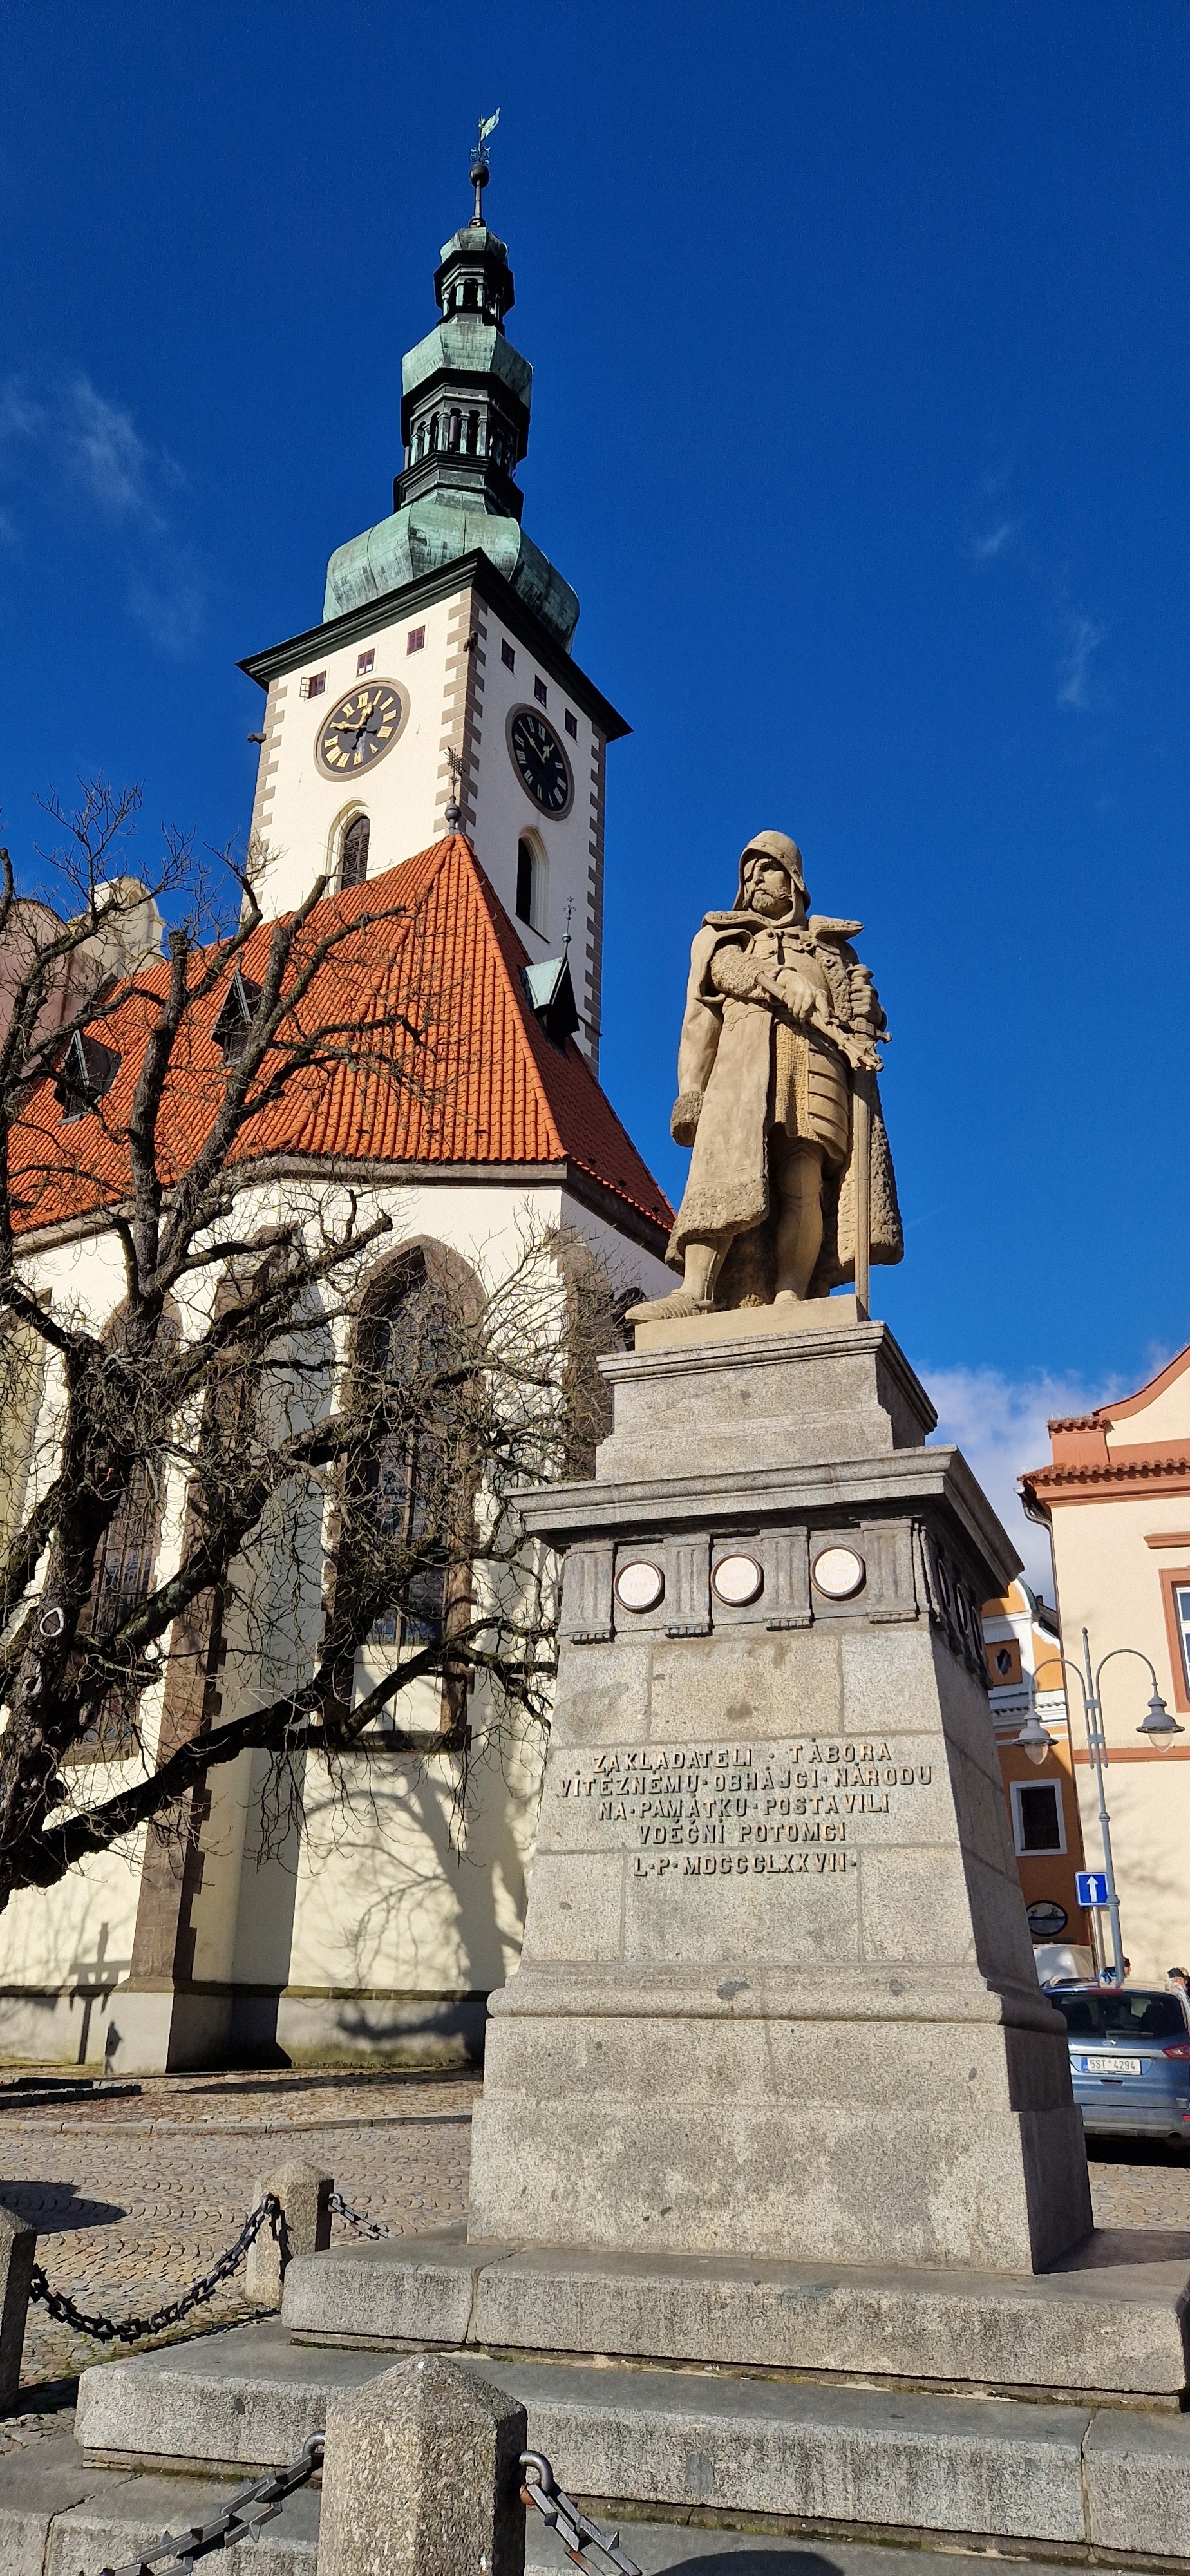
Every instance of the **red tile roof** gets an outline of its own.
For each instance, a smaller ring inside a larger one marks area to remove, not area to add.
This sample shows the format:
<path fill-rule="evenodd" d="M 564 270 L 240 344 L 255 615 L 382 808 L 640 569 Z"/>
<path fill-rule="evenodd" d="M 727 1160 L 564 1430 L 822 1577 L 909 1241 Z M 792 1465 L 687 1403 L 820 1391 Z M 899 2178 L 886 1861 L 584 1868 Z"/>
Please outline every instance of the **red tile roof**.
<path fill-rule="evenodd" d="M 295 956 L 307 955 L 327 928 L 362 924 L 325 959 L 294 1019 L 303 1029 L 342 1027 L 339 1057 L 322 1044 L 317 1061 L 239 1132 L 232 1160 L 252 1163 L 278 1156 L 392 1165 L 570 1165 L 651 1225 L 668 1232 L 673 1213 L 572 1039 L 561 1049 L 547 1038 L 530 1009 L 519 975 L 528 955 L 466 839 L 454 834 L 384 875 L 322 902 L 304 927 Z M 170 974 L 164 962 L 145 972 L 95 1033 L 121 1057 L 119 1072 L 96 1112 L 65 1122 L 49 1078 L 37 1083 L 12 1147 L 14 1221 L 22 1231 L 86 1216 L 126 1199 L 129 1169 L 126 1130 L 143 1052 Z M 175 1056 L 160 1123 L 159 1165 L 166 1180 L 187 1166 L 222 1100 L 226 1070 L 212 1034 L 229 985 L 231 967 L 215 992 L 190 1012 Z M 236 960 L 246 983 L 262 982 L 273 924 L 264 921 Z M 392 1030 L 394 1009 L 406 1016 L 410 1034 Z"/>

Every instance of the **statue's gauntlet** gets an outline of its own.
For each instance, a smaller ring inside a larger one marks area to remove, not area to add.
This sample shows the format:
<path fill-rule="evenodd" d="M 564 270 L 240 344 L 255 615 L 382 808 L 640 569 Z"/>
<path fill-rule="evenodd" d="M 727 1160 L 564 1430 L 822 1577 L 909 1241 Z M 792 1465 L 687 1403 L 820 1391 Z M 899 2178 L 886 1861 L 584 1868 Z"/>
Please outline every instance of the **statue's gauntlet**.
<path fill-rule="evenodd" d="M 675 1142 L 682 1146 L 689 1147 L 693 1145 L 704 1098 L 703 1091 L 698 1090 L 681 1094 L 674 1105 L 671 1114 L 671 1133 Z"/>

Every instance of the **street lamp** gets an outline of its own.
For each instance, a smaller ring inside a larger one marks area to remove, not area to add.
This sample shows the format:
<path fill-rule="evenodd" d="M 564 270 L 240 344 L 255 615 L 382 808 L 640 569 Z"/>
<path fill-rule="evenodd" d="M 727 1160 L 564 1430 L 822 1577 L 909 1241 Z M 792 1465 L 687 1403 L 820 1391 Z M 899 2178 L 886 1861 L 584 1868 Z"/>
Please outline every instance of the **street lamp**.
<path fill-rule="evenodd" d="M 1087 1628 L 1082 1631 L 1085 1671 L 1061 1655 L 1047 1656 L 1031 1675 L 1032 1700 L 1029 1715 L 1016 1740 L 1032 1763 L 1041 1764 L 1054 1741 L 1040 1722 L 1035 1705 L 1037 1673 L 1053 1662 L 1077 1678 L 1083 1704 L 1089 1756 L 1099 1792 L 1099 1818 L 1116 1975 L 1122 1982 L 1124 1957 L 1118 1895 L 1114 1871 L 1104 1777 L 1107 1749 L 1103 1727 L 1100 1684 L 1105 1664 L 1115 1656 L 1131 1655 L 1146 1663 L 1153 1687 L 1145 1718 L 1136 1730 L 1153 1750 L 1167 1751 L 1175 1736 L 1185 1733 L 1159 1694 L 1155 1669 L 1143 1651 L 1129 1646 L 1108 1650 L 1093 1673 Z"/>

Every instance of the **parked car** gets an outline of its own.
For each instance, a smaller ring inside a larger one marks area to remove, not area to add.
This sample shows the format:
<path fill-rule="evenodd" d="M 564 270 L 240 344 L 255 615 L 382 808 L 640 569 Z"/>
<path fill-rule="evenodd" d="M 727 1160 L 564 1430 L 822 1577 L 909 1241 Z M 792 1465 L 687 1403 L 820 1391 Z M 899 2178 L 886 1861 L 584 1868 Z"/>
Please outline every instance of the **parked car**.
<path fill-rule="evenodd" d="M 1087 1984 L 1093 1979 L 1095 1970 L 1094 1954 L 1088 1945 L 1054 1942 L 1034 1945 L 1033 1956 L 1039 1983 L 1046 1989 L 1054 1984 Z"/>
<path fill-rule="evenodd" d="M 1092 1986 L 1050 1988 L 1048 1998 L 1066 2020 L 1074 2099 L 1082 2110 L 1086 2132 L 1130 2133 L 1179 2138 L 1190 2144 L 1190 2022 L 1182 1995 L 1125 1984 L 1115 1989 Z"/>

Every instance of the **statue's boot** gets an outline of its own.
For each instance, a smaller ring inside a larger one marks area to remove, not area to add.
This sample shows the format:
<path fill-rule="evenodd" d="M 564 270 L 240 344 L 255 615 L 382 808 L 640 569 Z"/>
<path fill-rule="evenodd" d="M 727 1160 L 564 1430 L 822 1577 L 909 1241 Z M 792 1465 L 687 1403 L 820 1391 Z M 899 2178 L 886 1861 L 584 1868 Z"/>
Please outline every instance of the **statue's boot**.
<path fill-rule="evenodd" d="M 679 1320 L 713 1312 L 713 1298 L 700 1299 L 684 1287 L 679 1287 L 664 1298 L 643 1301 L 626 1311 L 626 1320 L 634 1324 L 657 1320 Z"/>

